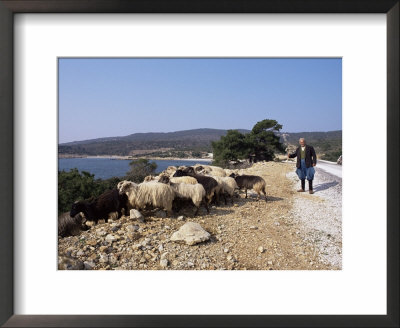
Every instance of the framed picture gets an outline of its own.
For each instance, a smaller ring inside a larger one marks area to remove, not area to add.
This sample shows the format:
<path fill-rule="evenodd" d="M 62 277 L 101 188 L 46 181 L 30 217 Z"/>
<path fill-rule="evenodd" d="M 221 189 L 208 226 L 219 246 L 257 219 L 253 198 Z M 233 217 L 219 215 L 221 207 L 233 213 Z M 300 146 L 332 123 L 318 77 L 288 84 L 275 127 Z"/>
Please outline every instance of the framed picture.
<path fill-rule="evenodd" d="M 77 2 L 63 1 L 0 1 L 1 125 L 0 190 L 1 218 L 0 323 L 5 326 L 217 326 L 398 326 L 398 281 L 399 111 L 399 1 L 302 1 L 290 0 L 276 2 L 234 1 L 229 3 L 106 1 Z"/>

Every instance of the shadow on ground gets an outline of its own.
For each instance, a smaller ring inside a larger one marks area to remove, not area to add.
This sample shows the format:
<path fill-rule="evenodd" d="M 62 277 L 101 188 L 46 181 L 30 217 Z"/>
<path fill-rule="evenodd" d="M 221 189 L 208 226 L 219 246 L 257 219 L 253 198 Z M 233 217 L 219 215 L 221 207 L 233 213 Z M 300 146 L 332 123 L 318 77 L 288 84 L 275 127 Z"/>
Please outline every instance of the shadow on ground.
<path fill-rule="evenodd" d="M 337 185 L 339 183 L 335 181 L 332 182 L 320 184 L 314 187 L 314 192 L 318 192 L 321 191 L 326 190 Z"/>

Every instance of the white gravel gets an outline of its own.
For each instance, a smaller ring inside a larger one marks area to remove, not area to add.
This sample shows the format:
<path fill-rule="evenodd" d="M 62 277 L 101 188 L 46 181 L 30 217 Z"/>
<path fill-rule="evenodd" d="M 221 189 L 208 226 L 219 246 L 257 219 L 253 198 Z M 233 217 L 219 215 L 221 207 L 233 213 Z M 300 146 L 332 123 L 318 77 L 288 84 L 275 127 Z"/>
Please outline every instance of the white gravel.
<path fill-rule="evenodd" d="M 342 178 L 342 165 L 339 165 L 333 162 L 321 160 L 318 160 L 318 164 L 317 167 L 327 172 L 340 178 Z"/>
<path fill-rule="evenodd" d="M 321 169 L 320 170 L 317 165 L 314 180 L 314 195 L 308 194 L 308 181 L 306 181 L 306 193 L 296 193 L 294 196 L 294 201 L 292 213 L 294 221 L 300 225 L 300 234 L 306 241 L 311 242 L 319 253 L 322 262 L 332 265 L 336 269 L 341 269 L 342 265 L 342 179 Z M 293 189 L 296 190 L 300 188 L 300 182 L 295 172 L 295 167 L 293 164 L 293 171 L 288 173 L 287 176 L 293 183 Z"/>

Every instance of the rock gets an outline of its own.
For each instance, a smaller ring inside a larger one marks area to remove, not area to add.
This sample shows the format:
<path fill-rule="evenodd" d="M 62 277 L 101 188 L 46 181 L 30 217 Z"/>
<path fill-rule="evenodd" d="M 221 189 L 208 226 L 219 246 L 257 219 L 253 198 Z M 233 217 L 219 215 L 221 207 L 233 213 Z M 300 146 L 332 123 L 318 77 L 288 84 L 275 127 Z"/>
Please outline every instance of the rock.
<path fill-rule="evenodd" d="M 118 259 L 114 254 L 110 254 L 109 257 L 109 263 L 113 265 L 115 265 L 118 261 Z"/>
<path fill-rule="evenodd" d="M 126 225 L 126 230 L 129 232 L 135 232 L 139 230 L 139 226 L 137 225 L 128 225 L 127 227 Z"/>
<path fill-rule="evenodd" d="M 79 250 L 76 255 L 79 256 L 85 255 L 83 254 L 85 253 L 81 250 Z"/>
<path fill-rule="evenodd" d="M 187 261 L 187 266 L 192 267 L 194 266 L 194 263 L 189 261 L 188 263 Z"/>
<path fill-rule="evenodd" d="M 98 241 L 96 240 L 89 240 L 91 241 L 87 241 L 86 244 L 92 246 L 93 246 L 97 245 Z"/>
<path fill-rule="evenodd" d="M 161 259 L 167 259 L 167 258 L 169 254 L 170 253 L 166 252 L 161 255 Z"/>
<path fill-rule="evenodd" d="M 160 264 L 160 266 L 164 268 L 168 267 L 169 262 L 168 261 L 167 259 L 161 259 Z"/>
<path fill-rule="evenodd" d="M 112 234 L 108 234 L 105 239 L 106 241 L 111 243 L 116 240 L 118 239 L 113 235 Z"/>
<path fill-rule="evenodd" d="M 162 252 L 164 249 L 163 245 L 161 244 L 158 248 L 159 252 Z"/>
<path fill-rule="evenodd" d="M 267 265 L 273 265 L 273 262 L 271 261 L 266 262 L 269 264 Z"/>
<path fill-rule="evenodd" d="M 114 250 L 114 248 L 110 246 L 105 249 L 105 253 L 108 254 L 112 253 Z"/>
<path fill-rule="evenodd" d="M 108 263 L 108 255 L 101 254 L 99 260 L 100 263 Z"/>
<path fill-rule="evenodd" d="M 84 269 L 84 265 L 82 261 L 75 259 L 63 256 L 60 256 L 58 259 L 58 269 L 61 270 L 82 270 Z"/>
<path fill-rule="evenodd" d="M 141 238 L 141 234 L 137 232 L 128 232 L 126 235 L 127 237 L 133 241 L 137 240 Z"/>
<path fill-rule="evenodd" d="M 256 226 L 250 226 L 250 229 L 252 230 L 256 230 L 259 228 Z"/>
<path fill-rule="evenodd" d="M 228 253 L 229 251 L 228 247 L 227 249 L 226 247 L 224 250 L 224 253 Z"/>
<path fill-rule="evenodd" d="M 135 209 L 131 209 L 130 212 L 130 217 L 131 219 L 135 219 L 139 221 L 140 222 L 144 222 L 144 218 L 142 214 L 137 210 Z"/>
<path fill-rule="evenodd" d="M 95 263 L 91 261 L 85 261 L 84 264 L 85 270 L 91 270 L 95 267 Z"/>
<path fill-rule="evenodd" d="M 106 231 L 102 230 L 97 230 L 96 233 L 97 236 L 101 237 L 106 235 L 108 233 Z"/>
<path fill-rule="evenodd" d="M 191 222 L 187 222 L 177 231 L 173 233 L 171 237 L 171 241 L 181 242 L 185 242 L 188 245 L 192 245 L 209 240 L 211 235 L 205 230 L 197 223 Z"/>
<path fill-rule="evenodd" d="M 185 219 L 185 217 L 183 216 L 179 216 L 177 219 L 177 220 L 182 221 L 186 220 Z"/>
<path fill-rule="evenodd" d="M 257 252 L 263 253 L 265 251 L 263 247 L 261 246 L 260 247 L 259 246 L 257 250 L 259 251 Z"/>
<path fill-rule="evenodd" d="M 166 212 L 162 210 L 158 210 L 155 214 L 155 217 L 160 218 L 166 218 L 167 216 Z"/>

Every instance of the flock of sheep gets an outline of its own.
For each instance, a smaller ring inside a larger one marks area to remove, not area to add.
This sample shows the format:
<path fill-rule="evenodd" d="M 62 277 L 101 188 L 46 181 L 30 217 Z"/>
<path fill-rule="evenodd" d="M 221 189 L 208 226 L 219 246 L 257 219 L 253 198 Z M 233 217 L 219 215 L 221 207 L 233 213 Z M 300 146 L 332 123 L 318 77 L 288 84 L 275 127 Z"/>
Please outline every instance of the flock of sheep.
<path fill-rule="evenodd" d="M 166 210 L 169 216 L 173 215 L 173 207 L 179 211 L 180 201 L 191 201 L 195 208 L 194 216 L 198 214 L 199 208 L 203 205 L 209 214 L 209 205 L 213 201 L 218 205 L 221 197 L 227 205 L 227 197 L 230 197 L 232 205 L 235 190 L 244 189 L 247 197 L 247 190 L 253 189 L 257 193 L 259 198 L 264 194 L 266 202 L 267 201 L 265 180 L 261 177 L 253 175 L 237 175 L 233 171 L 214 166 L 196 165 L 192 167 L 178 167 L 171 166 L 157 176 L 148 176 L 139 184 L 126 180 L 119 182 L 116 189 L 107 191 L 92 201 L 81 201 L 73 203 L 71 211 L 58 216 L 58 234 L 62 237 L 79 234 L 81 230 L 88 229 L 85 220 L 97 222 L 102 218 L 107 222 L 110 216 L 121 218 L 123 211 L 126 216 L 130 209 L 143 210 L 150 207 Z"/>

